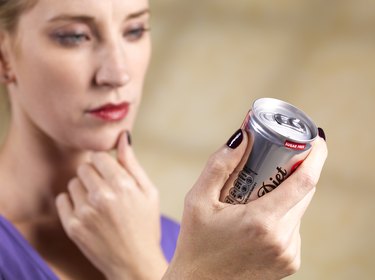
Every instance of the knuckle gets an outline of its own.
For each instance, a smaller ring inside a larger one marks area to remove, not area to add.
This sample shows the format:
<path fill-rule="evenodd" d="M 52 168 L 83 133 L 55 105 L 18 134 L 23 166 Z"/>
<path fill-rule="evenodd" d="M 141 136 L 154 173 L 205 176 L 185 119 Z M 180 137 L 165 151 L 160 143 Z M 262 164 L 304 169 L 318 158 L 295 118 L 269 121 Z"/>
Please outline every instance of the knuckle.
<path fill-rule="evenodd" d="M 78 167 L 77 172 L 79 176 L 83 176 L 87 173 L 87 169 L 88 167 L 86 163 L 82 164 Z"/>
<path fill-rule="evenodd" d="M 277 258 L 284 266 L 289 263 L 289 256 L 286 254 L 288 247 L 287 243 L 281 238 L 277 236 L 273 235 L 270 245 L 272 253 L 272 254 L 276 260 Z"/>
<path fill-rule="evenodd" d="M 84 205 L 80 207 L 77 212 L 77 215 L 79 218 L 83 223 L 87 223 L 88 221 L 92 221 L 94 218 L 95 214 L 94 209 L 87 205 Z"/>
<path fill-rule="evenodd" d="M 210 172 L 210 173 L 215 174 L 222 174 L 222 173 L 227 171 L 227 165 L 224 159 L 223 159 L 216 153 L 212 155 L 211 156 L 207 162 L 207 166 Z"/>
<path fill-rule="evenodd" d="M 283 276 L 285 277 L 294 274 L 299 270 L 301 265 L 301 261 L 300 257 L 295 257 L 291 255 L 285 254 L 284 256 L 279 258 L 278 261 L 282 271 L 283 271 Z"/>
<path fill-rule="evenodd" d="M 285 277 L 286 276 L 291 275 L 295 273 L 299 270 L 301 264 L 301 260 L 299 251 L 299 247 L 296 251 L 295 247 L 286 240 L 278 239 L 274 244 L 274 251 L 273 251 L 275 259 L 283 272 Z"/>
<path fill-rule="evenodd" d="M 185 196 L 184 205 L 184 211 L 187 215 L 191 221 L 197 221 L 198 218 L 202 217 L 202 212 L 198 199 L 197 199 L 195 194 L 193 191 L 189 191 L 187 195 Z"/>
<path fill-rule="evenodd" d="M 69 237 L 74 240 L 78 240 L 82 233 L 82 226 L 79 220 L 75 219 L 70 219 L 68 223 L 67 224 L 66 228 L 66 232 L 68 236 Z"/>
<path fill-rule="evenodd" d="M 102 211 L 108 211 L 115 200 L 115 196 L 112 193 L 108 192 L 101 191 L 97 191 L 89 195 L 89 200 L 92 205 L 96 208 Z"/>
<path fill-rule="evenodd" d="M 289 264 L 286 268 L 286 273 L 289 275 L 296 274 L 294 273 L 298 272 L 301 266 L 301 260 L 298 256 L 298 258 L 296 258 L 292 261 Z"/>
<path fill-rule="evenodd" d="M 128 185 L 128 181 L 123 177 L 117 174 L 113 176 L 111 180 L 111 183 L 113 187 L 116 191 L 121 191 L 119 192 L 126 190 Z"/>
<path fill-rule="evenodd" d="M 258 240 L 264 244 L 264 247 L 268 252 L 271 258 L 279 261 L 283 259 L 289 247 L 289 241 L 285 235 L 284 235 L 274 227 L 274 222 L 270 219 L 253 218 L 248 226 L 248 230 L 251 233 L 247 235 L 252 238 L 255 236 Z"/>
<path fill-rule="evenodd" d="M 80 183 L 79 179 L 76 177 L 72 179 L 71 179 L 68 184 L 68 186 L 67 186 L 70 193 L 74 192 L 75 189 L 79 187 Z"/>
<path fill-rule="evenodd" d="M 266 237 L 268 238 L 272 233 L 272 228 L 271 223 L 264 219 L 260 216 L 253 216 L 255 217 L 251 217 L 248 227 L 252 234 L 253 235 L 262 237 Z"/>
<path fill-rule="evenodd" d="M 278 263 L 284 267 L 287 262 L 288 264 L 288 259 L 286 255 L 286 253 L 288 246 L 280 236 L 274 233 L 269 231 L 264 237 L 266 246 L 265 247 L 271 256 L 273 256 Z"/>
<path fill-rule="evenodd" d="M 312 170 L 307 169 L 302 172 L 301 172 L 299 180 L 301 185 L 305 188 L 307 189 L 311 189 L 315 187 L 318 182 L 318 178 L 315 177 L 314 174 Z"/>
<path fill-rule="evenodd" d="M 299 270 L 301 263 L 299 251 L 299 247 L 296 252 L 295 240 L 291 240 L 289 235 L 286 235 L 275 226 L 275 219 L 269 217 L 265 217 L 261 215 L 255 215 L 246 222 L 248 231 L 246 235 L 252 240 L 255 238 L 262 244 L 263 252 L 267 255 L 268 259 L 276 265 L 279 269 L 280 274 L 284 277 L 294 274 Z"/>

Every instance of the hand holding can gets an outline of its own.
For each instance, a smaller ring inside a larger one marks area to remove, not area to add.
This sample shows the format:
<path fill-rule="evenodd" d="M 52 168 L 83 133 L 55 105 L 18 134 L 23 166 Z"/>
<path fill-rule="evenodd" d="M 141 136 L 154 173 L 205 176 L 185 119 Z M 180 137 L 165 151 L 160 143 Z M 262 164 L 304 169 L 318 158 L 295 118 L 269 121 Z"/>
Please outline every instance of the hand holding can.
<path fill-rule="evenodd" d="M 307 115 L 297 108 L 290 104 L 283 101 L 271 98 L 262 98 L 255 101 L 244 122 L 243 127 L 249 136 L 249 142 L 247 150 L 239 165 L 229 178 L 221 193 L 221 201 L 232 204 L 243 204 L 263 196 L 277 187 L 298 167 L 307 156 L 311 148 L 311 142 L 315 139 L 318 134 L 318 130 L 315 124 Z"/>

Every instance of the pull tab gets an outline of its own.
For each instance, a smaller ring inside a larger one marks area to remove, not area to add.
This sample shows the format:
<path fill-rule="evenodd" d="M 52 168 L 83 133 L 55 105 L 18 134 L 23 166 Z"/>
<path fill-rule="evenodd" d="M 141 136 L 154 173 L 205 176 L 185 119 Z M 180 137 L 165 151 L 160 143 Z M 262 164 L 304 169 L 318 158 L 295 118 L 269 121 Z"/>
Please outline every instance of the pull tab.
<path fill-rule="evenodd" d="M 292 118 L 281 114 L 276 114 L 275 113 L 274 118 L 279 125 L 284 126 L 299 132 L 306 135 L 307 131 L 305 124 L 300 120 L 296 118 Z"/>

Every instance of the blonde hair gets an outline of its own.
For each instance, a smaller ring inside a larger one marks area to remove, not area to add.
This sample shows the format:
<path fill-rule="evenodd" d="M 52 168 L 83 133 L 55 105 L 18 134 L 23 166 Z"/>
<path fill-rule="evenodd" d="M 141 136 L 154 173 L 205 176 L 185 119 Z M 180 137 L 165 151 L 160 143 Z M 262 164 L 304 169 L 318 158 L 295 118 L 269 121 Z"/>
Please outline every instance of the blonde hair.
<path fill-rule="evenodd" d="M 37 0 L 0 0 L 0 31 L 5 31 L 9 33 L 16 34 L 17 26 L 20 15 L 30 9 L 36 4 Z M 7 129 L 9 124 L 9 114 L 10 112 L 8 96 L 4 87 L 0 86 L 0 143 L 2 143 L 6 134 Z"/>
<path fill-rule="evenodd" d="M 33 7 L 36 4 L 37 0 L 0 0 L 0 29 L 2 29 L 9 32 L 15 32 L 17 27 L 18 20 L 21 14 L 26 11 Z"/>

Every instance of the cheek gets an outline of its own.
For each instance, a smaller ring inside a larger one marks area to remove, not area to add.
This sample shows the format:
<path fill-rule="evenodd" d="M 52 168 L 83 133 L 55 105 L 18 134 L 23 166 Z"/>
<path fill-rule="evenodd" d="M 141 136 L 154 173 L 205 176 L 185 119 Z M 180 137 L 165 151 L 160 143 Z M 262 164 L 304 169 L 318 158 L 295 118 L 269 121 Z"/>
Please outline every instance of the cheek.
<path fill-rule="evenodd" d="M 27 102 L 36 102 L 45 110 L 53 110 L 56 112 L 79 105 L 82 94 L 86 90 L 88 81 L 88 69 L 83 69 L 82 65 L 88 65 L 84 63 L 80 63 L 79 59 L 69 58 L 46 51 L 47 52 L 37 52 L 32 55 L 25 55 L 21 58 L 22 64 L 16 75 L 19 89 L 21 93 L 27 93 L 28 98 Z"/>
<path fill-rule="evenodd" d="M 132 54 L 128 56 L 131 58 L 130 62 L 131 64 L 131 68 L 135 79 L 141 86 L 143 83 L 143 81 L 147 71 L 150 59 L 151 53 L 151 46 L 150 41 L 147 37 L 141 47 L 139 46 L 134 46 L 134 49 L 132 49 Z"/>
<path fill-rule="evenodd" d="M 65 134 L 69 135 L 73 128 L 81 127 L 82 115 L 82 111 L 85 105 L 85 96 L 87 81 L 87 77 L 85 77 L 86 69 L 79 68 L 78 65 L 86 65 L 80 64 L 76 59 L 74 63 L 62 56 L 59 57 L 46 52 L 42 54 L 38 52 L 34 55 L 26 54 L 20 59 L 20 66 L 17 72 L 17 90 L 19 91 L 17 95 L 19 105 L 33 123 L 52 138 L 64 140 L 70 140 Z"/>
<path fill-rule="evenodd" d="M 55 54 L 48 54 L 48 52 L 38 53 L 34 55 L 28 55 L 22 58 L 22 69 L 20 69 L 20 75 L 19 84 L 21 88 L 26 86 L 23 82 L 27 82 L 27 88 L 22 88 L 27 91 L 29 87 L 37 87 L 39 91 L 45 93 L 57 91 L 61 97 L 70 94 L 70 91 L 74 91 L 78 89 L 81 89 L 87 85 L 87 69 L 83 69 L 82 65 L 88 65 L 84 63 L 82 63 L 74 57 L 66 57 Z"/>

